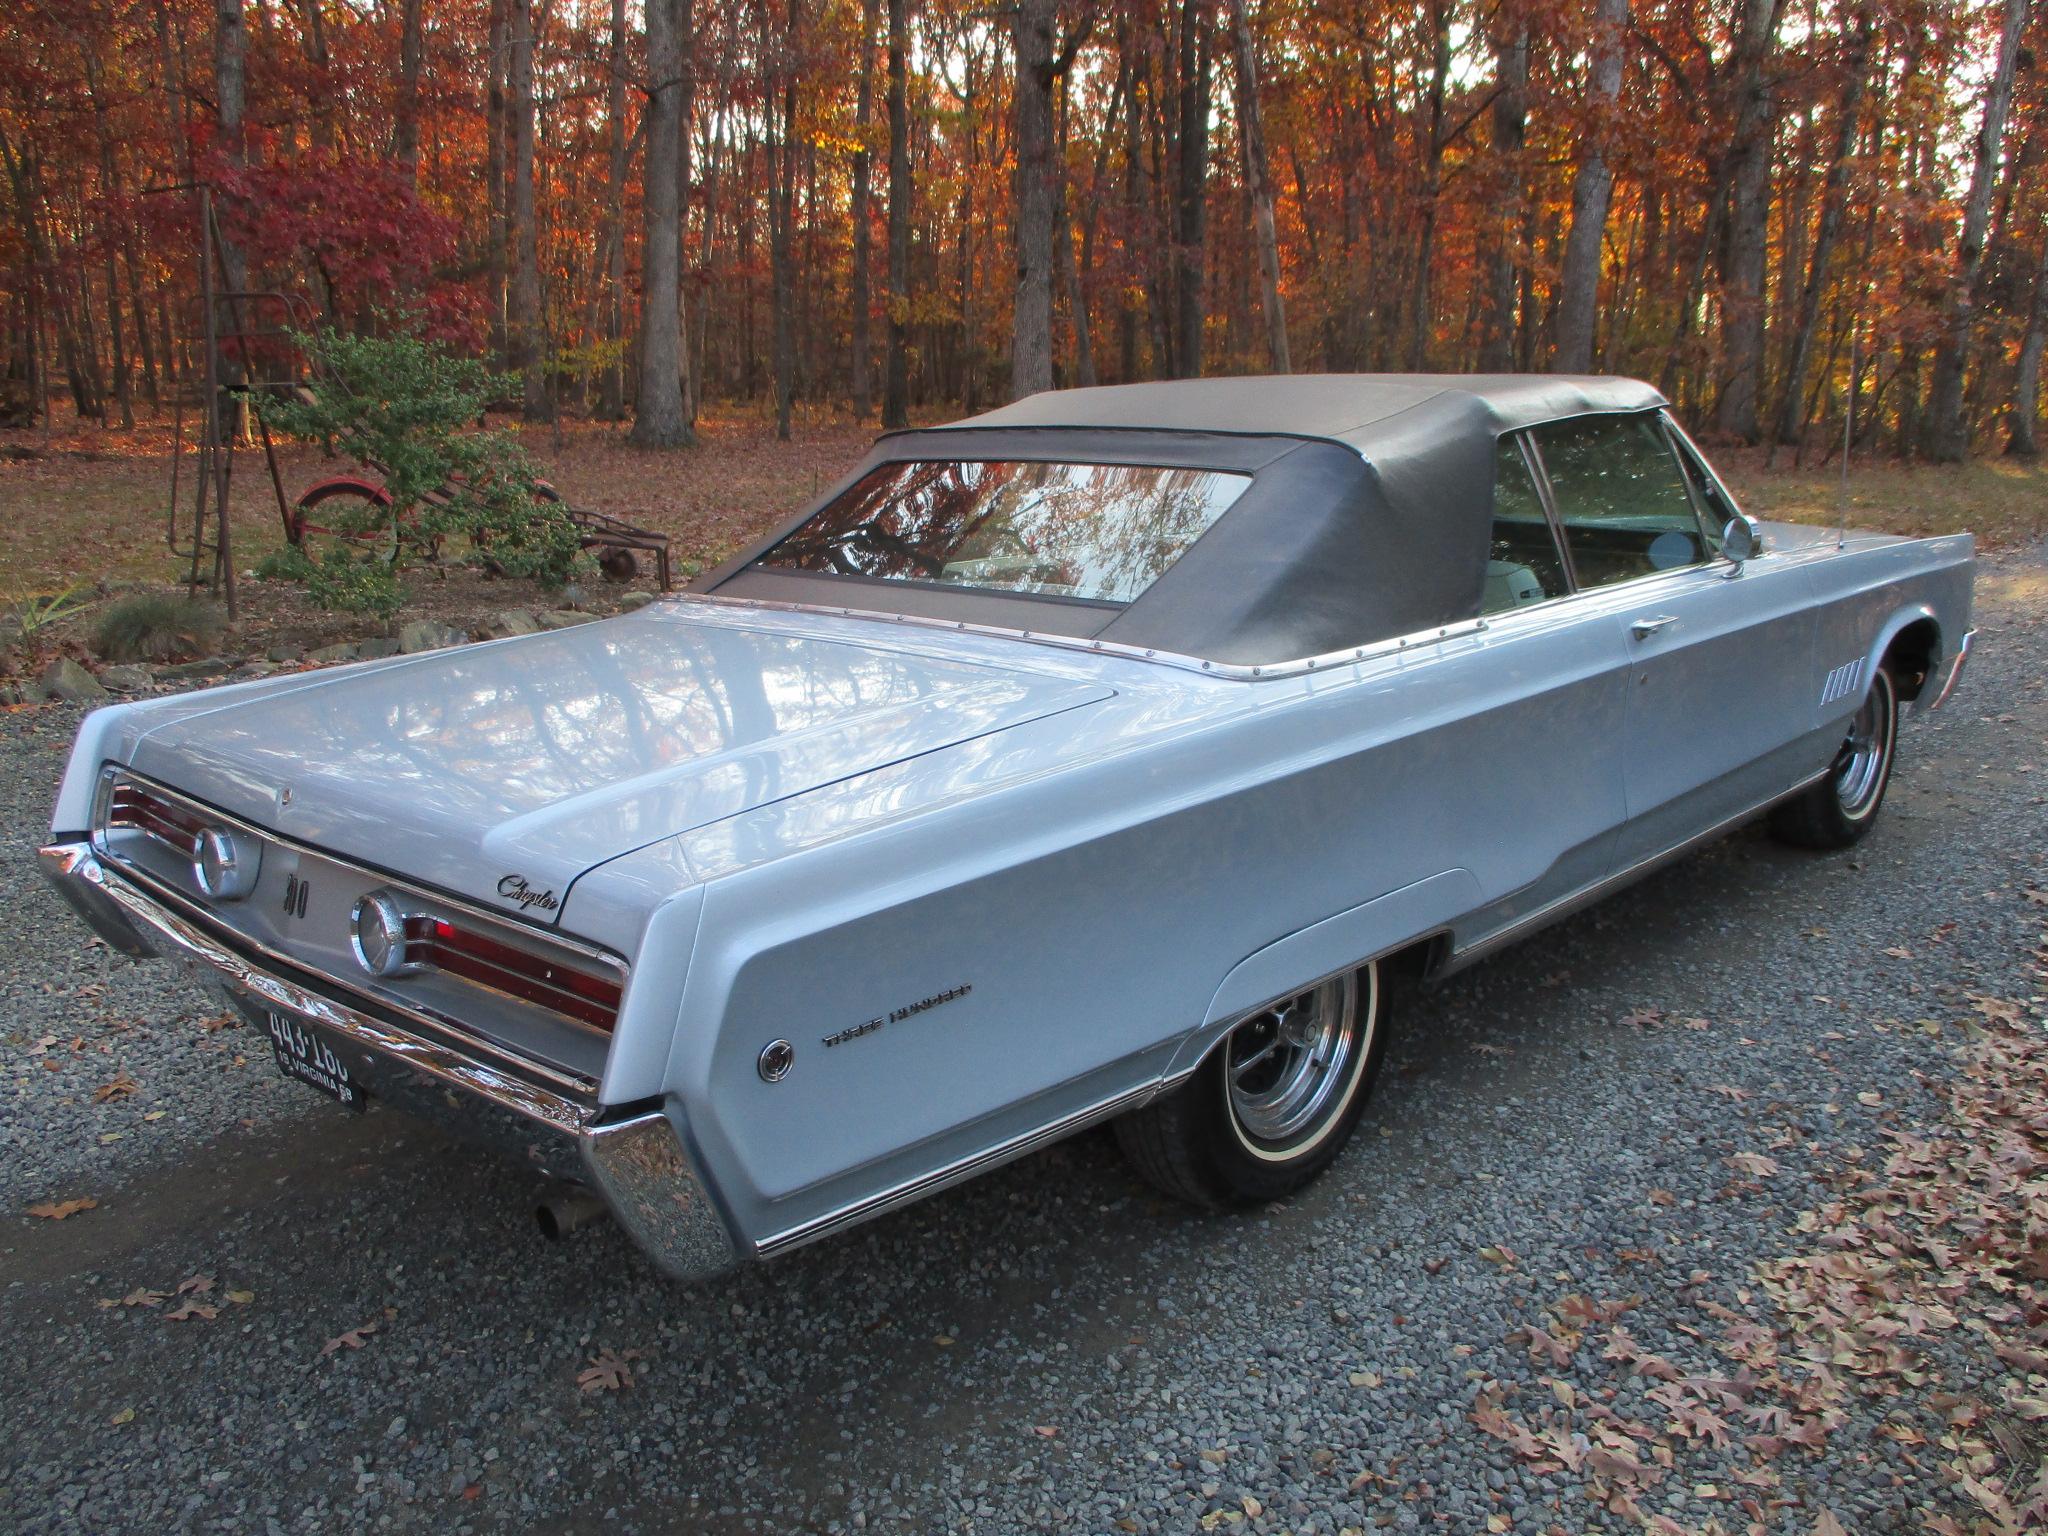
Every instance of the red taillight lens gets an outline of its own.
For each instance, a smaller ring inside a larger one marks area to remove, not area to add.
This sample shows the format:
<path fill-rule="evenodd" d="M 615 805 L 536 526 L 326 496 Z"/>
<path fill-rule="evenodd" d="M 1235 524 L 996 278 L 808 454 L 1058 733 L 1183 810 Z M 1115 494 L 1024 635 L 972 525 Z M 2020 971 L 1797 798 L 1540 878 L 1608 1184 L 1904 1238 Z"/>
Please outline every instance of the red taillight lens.
<path fill-rule="evenodd" d="M 486 986 L 607 1031 L 614 1027 L 622 996 L 622 985 L 616 980 L 534 954 L 436 918 L 414 918 L 407 927 L 419 926 L 412 948 L 413 956 L 437 969 Z"/>
<path fill-rule="evenodd" d="M 133 782 L 124 780 L 114 784 L 108 804 L 107 824 L 110 828 L 139 830 L 161 842 L 188 859 L 195 854 L 204 825 L 196 816 L 149 792 Z"/>

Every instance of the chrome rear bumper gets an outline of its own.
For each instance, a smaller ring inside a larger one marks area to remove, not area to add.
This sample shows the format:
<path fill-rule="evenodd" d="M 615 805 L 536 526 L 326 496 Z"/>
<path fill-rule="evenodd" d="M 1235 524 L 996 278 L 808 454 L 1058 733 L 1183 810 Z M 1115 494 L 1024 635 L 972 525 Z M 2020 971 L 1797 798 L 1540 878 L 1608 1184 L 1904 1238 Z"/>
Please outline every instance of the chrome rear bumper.
<path fill-rule="evenodd" d="M 601 1196 L 621 1225 L 666 1275 L 687 1281 L 707 1278 L 732 1267 L 737 1253 L 728 1231 L 694 1169 L 669 1114 L 655 1109 L 608 1119 L 603 1106 L 561 1092 L 351 1005 L 281 971 L 257 964 L 102 861 L 89 842 L 60 842 L 40 850 L 41 867 L 53 885 L 94 931 L 123 953 L 171 958 L 247 1012 L 280 1011 L 315 1025 L 333 1042 L 370 1096 L 510 1151 L 541 1171 L 586 1182 Z"/>

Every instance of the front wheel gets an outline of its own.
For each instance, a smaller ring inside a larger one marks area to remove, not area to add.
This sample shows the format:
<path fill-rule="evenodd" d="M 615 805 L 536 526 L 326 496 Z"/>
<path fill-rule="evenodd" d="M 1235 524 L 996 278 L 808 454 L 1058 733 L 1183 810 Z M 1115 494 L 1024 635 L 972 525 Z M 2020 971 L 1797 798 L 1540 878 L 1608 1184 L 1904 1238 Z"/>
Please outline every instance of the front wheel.
<path fill-rule="evenodd" d="M 1239 1023 L 1182 1086 L 1116 1122 L 1119 1143 L 1138 1172 L 1162 1191 L 1191 1203 L 1212 1208 L 1253 1205 L 1282 1198 L 1302 1188 L 1332 1162 L 1347 1143 L 1371 1090 L 1384 1039 L 1385 1005 L 1379 965 L 1375 962 L 1273 1004 Z"/>
<path fill-rule="evenodd" d="M 1875 820 L 1885 795 L 1893 765 L 1899 710 L 1896 682 L 1889 670 L 1880 666 L 1826 777 L 1773 811 L 1770 829 L 1781 840 L 1804 848 L 1843 849 L 1860 840 Z"/>

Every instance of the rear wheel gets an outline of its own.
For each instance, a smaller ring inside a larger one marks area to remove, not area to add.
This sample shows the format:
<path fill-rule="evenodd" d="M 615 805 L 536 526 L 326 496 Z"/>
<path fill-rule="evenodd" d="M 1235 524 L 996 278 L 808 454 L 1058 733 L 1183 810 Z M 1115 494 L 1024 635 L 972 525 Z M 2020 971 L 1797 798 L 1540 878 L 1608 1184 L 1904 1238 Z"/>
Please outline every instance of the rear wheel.
<path fill-rule="evenodd" d="M 1898 722 L 1898 697 L 1895 679 L 1888 669 L 1880 666 L 1826 777 L 1798 796 L 1780 805 L 1771 816 L 1771 831 L 1784 842 L 1816 849 L 1836 849 L 1850 846 L 1862 838 L 1873 823 L 1884 799 L 1892 769 Z"/>
<path fill-rule="evenodd" d="M 1347 1143 L 1370 1092 L 1384 1038 L 1384 998 L 1379 965 L 1373 963 L 1276 1003 L 1239 1023 L 1180 1088 L 1117 1121 L 1118 1142 L 1141 1175 L 1168 1194 L 1198 1205 L 1216 1208 L 1257 1204 L 1291 1195 L 1322 1172 Z"/>

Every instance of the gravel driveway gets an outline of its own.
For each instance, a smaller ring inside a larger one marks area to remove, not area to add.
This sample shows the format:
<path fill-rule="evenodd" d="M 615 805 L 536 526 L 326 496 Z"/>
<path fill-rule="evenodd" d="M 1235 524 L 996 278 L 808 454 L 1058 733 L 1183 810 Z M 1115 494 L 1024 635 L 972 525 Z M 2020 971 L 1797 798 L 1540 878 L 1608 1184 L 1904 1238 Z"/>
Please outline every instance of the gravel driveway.
<path fill-rule="evenodd" d="M 2041 1007 L 2027 952 L 2041 941 L 2048 769 L 2048 554 L 1988 560 L 1980 584 L 1981 651 L 1951 708 L 1909 726 L 1882 824 L 1852 857 L 1811 857 L 1745 832 L 1407 1005 L 1382 1087 L 1349 1154 L 1309 1194 L 1257 1216 L 1205 1220 L 1145 1194 L 1098 1132 L 788 1259 L 695 1291 L 666 1286 L 606 1227 L 550 1247 L 534 1235 L 525 1177 L 397 1117 L 354 1118 L 276 1076 L 267 1047 L 160 966 L 133 967 L 94 947 L 33 876 L 33 852 L 75 717 L 52 710 L 0 718 L 0 899 L 10 940 L 0 972 L 0 1390 L 0 1529 L 53 1530 L 1058 1531 L 1622 1530 L 1919 1531 L 1930 1509 L 1970 1523 L 1937 1470 L 1943 1416 L 1922 1399 L 1855 1391 L 1809 1420 L 1717 1379 L 1753 1409 L 1724 1447 L 1663 1384 L 1730 1375 L 1726 1334 L 1766 1307 L 1752 1274 L 1886 1133 L 1932 1125 L 1972 993 Z M 1516 1435 L 1569 1419 L 1600 1453 L 1576 1468 L 1517 1450 Z M 1955 1329 L 1930 1346 L 1949 1384 L 1968 1377 L 1982 1342 Z M 31 1203 L 96 1198 L 63 1222 L 25 1215 Z M 1767 1459 L 1744 1441 L 1760 1427 L 1792 1442 Z M 1614 1470 L 1632 1435 L 1644 1474 Z"/>

